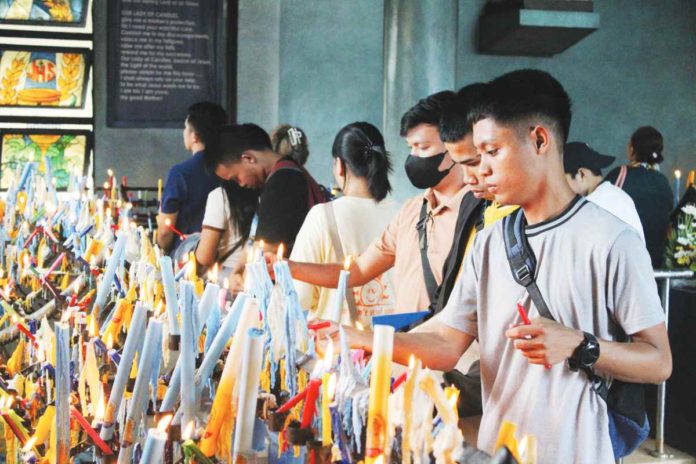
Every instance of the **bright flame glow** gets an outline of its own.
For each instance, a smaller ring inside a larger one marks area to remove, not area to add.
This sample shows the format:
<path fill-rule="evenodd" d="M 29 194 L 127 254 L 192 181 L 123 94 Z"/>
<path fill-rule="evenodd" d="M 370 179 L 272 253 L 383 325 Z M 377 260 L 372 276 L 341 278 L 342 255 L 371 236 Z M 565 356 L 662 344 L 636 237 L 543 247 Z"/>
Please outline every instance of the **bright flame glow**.
<path fill-rule="evenodd" d="M 193 421 L 191 421 L 187 426 L 184 431 L 182 435 L 182 439 L 185 441 L 191 439 L 193 435 L 195 426 Z"/>
<path fill-rule="evenodd" d="M 23 452 L 26 453 L 30 452 L 34 447 L 37 440 L 38 439 L 34 436 L 27 441 L 25 445 L 22 449 Z"/>
<path fill-rule="evenodd" d="M 355 323 L 356 327 L 359 331 L 364 331 L 364 327 L 362 323 L 360 321 L 356 321 Z"/>
<path fill-rule="evenodd" d="M 411 369 L 413 369 L 415 366 L 415 357 L 412 353 L 409 358 L 408 368 Z"/>
<path fill-rule="evenodd" d="M 97 404 L 95 411 L 94 420 L 95 423 L 101 422 L 103 418 L 105 413 L 105 409 L 104 394 L 103 388 L 100 388 Z"/>
<path fill-rule="evenodd" d="M 284 256 L 284 245 L 282 242 L 278 247 L 277 255 L 277 259 L 282 261 Z"/>
<path fill-rule="evenodd" d="M 331 374 L 328 381 L 327 390 L 328 396 L 327 401 L 332 402 L 334 398 L 336 389 L 336 376 L 335 374 Z"/>
<path fill-rule="evenodd" d="M 170 424 L 173 418 L 173 415 L 169 414 L 164 416 L 158 421 L 157 430 L 163 433 L 166 432 L 166 431 Z M 193 422 L 190 422 L 189 426 L 193 426 Z M 188 427 L 187 430 L 188 432 Z"/>
<path fill-rule="evenodd" d="M 114 341 L 112 333 L 109 333 L 107 338 L 106 341 L 106 345 L 107 349 L 111 350 L 113 347 Z"/>
<path fill-rule="evenodd" d="M 384 464 L 384 455 L 381 454 L 375 459 L 374 464 Z"/>
<path fill-rule="evenodd" d="M 11 408 L 13 404 L 15 399 L 14 396 L 7 396 L 7 398 L 5 406 L 6 409 L 10 409 Z"/>
<path fill-rule="evenodd" d="M 352 258 L 352 256 L 351 255 L 347 255 L 344 261 L 344 269 L 345 271 L 349 271 L 351 266 Z"/>
<path fill-rule="evenodd" d="M 109 168 L 108 170 L 107 168 L 107 173 L 109 177 L 113 177 L 114 176 L 114 172 L 113 169 Z"/>
<path fill-rule="evenodd" d="M 109 184 L 108 182 L 104 182 L 103 187 L 105 190 L 109 188 Z"/>
<path fill-rule="evenodd" d="M 96 335 L 97 331 L 97 325 L 96 320 L 94 316 L 90 314 L 88 317 L 88 329 L 89 337 L 93 339 Z"/>
<path fill-rule="evenodd" d="M 166 218 L 165 220 L 165 224 L 168 228 L 169 227 L 171 226 L 171 222 L 170 218 Z"/>
<path fill-rule="evenodd" d="M 223 287 L 225 290 L 229 290 L 229 286 L 230 286 L 229 282 L 229 278 L 227 277 L 226 277 L 223 282 Z"/>
<path fill-rule="evenodd" d="M 678 169 L 674 171 L 674 175 L 676 179 L 680 179 L 681 177 L 681 171 Z"/>

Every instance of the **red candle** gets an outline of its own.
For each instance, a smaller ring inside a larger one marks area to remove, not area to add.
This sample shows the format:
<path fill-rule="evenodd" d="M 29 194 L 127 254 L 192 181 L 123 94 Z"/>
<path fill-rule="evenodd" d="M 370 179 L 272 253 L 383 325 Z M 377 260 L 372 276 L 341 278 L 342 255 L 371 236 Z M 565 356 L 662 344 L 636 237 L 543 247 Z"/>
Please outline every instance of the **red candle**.
<path fill-rule="evenodd" d="M 112 451 L 106 443 L 101 439 L 99 435 L 91 426 L 78 410 L 74 407 L 71 407 L 71 416 L 76 420 L 89 436 L 92 440 L 101 450 L 105 455 L 111 455 Z"/>
<path fill-rule="evenodd" d="M 29 330 L 29 329 L 20 322 L 17 322 L 16 325 L 18 329 L 19 330 L 27 336 L 32 342 L 35 347 L 38 348 L 38 344 L 36 341 L 35 337 Z"/>
<path fill-rule="evenodd" d="M 180 239 L 183 240 L 187 237 L 172 224 L 170 219 L 166 219 L 165 223 L 168 228 L 174 233 L 179 236 Z"/>
<path fill-rule="evenodd" d="M 306 428 L 311 426 L 316 410 L 316 404 L 322 382 L 321 378 L 310 379 L 307 389 L 307 395 L 305 401 L 301 424 L 301 428 Z"/>
<path fill-rule="evenodd" d="M 281 414 L 289 411 L 296 405 L 306 397 L 308 389 L 306 387 L 296 395 L 289 400 L 276 410 L 276 414 Z"/>
<path fill-rule="evenodd" d="M 517 308 L 520 315 L 525 325 L 530 325 L 531 323 L 524 308 L 521 303 L 517 302 Z"/>
<path fill-rule="evenodd" d="M 393 383 L 391 391 L 393 392 L 406 380 L 407 376 L 407 372 L 403 372 Z"/>
<path fill-rule="evenodd" d="M 330 327 L 331 323 L 331 321 L 322 321 L 320 322 L 311 322 L 307 324 L 307 328 L 310 330 L 314 330 L 314 331 L 329 327 Z"/>

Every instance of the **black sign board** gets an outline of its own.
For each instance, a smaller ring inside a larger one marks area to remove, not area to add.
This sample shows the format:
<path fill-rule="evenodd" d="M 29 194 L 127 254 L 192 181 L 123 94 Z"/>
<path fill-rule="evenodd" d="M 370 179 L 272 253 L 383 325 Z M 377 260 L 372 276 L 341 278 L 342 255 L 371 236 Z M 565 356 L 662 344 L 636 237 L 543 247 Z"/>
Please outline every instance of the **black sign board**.
<path fill-rule="evenodd" d="M 188 106 L 198 101 L 222 102 L 225 67 L 225 9 L 221 0 L 108 0 L 108 101 L 107 122 L 110 127 L 182 127 Z"/>

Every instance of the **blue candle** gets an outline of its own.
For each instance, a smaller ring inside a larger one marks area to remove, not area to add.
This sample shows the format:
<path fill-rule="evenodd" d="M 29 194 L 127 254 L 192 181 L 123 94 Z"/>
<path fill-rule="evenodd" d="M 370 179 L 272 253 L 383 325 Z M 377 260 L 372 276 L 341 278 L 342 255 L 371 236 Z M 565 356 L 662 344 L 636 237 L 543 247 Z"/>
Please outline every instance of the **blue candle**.
<path fill-rule="evenodd" d="M 93 307 L 93 315 L 98 317 L 105 305 L 109 291 L 113 282 L 116 271 L 124 253 L 128 235 L 128 231 L 119 232 L 118 237 L 113 249 L 113 252 L 109 259 L 105 272 L 98 288 L 97 293 Z"/>
<path fill-rule="evenodd" d="M 70 447 L 70 391 L 71 389 L 69 349 L 70 331 L 69 326 L 61 323 L 57 323 L 55 329 L 56 369 L 56 395 L 55 399 L 56 411 L 55 421 L 56 433 L 56 462 L 62 463 L 68 462 Z"/>
<path fill-rule="evenodd" d="M 672 205 L 676 208 L 679 202 L 680 196 L 680 187 L 681 171 L 677 169 L 677 170 L 674 171 L 675 182 L 674 195 L 674 205 Z"/>
<path fill-rule="evenodd" d="M 195 389 L 191 387 L 194 381 L 195 367 L 195 359 L 198 352 L 196 330 L 195 323 L 191 301 L 193 297 L 193 285 L 189 282 L 184 282 L 182 289 L 184 303 L 181 307 L 182 315 L 181 340 L 180 358 L 178 363 L 181 367 L 180 372 L 180 389 L 182 409 L 182 423 L 184 427 L 195 420 Z"/>

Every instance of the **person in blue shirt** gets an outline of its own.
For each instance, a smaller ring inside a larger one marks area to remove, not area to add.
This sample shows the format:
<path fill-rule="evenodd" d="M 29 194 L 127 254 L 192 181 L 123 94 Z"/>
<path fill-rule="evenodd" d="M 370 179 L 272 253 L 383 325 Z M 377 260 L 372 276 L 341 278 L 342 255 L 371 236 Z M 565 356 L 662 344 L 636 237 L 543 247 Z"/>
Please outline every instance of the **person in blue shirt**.
<path fill-rule="evenodd" d="M 208 194 L 220 185 L 220 179 L 206 170 L 203 161 L 206 145 L 216 133 L 218 127 L 223 126 L 227 121 L 227 114 L 220 105 L 209 102 L 198 102 L 189 107 L 187 117 L 184 124 L 183 137 L 184 147 L 194 155 L 189 159 L 172 167 L 163 190 L 158 221 L 157 243 L 163 251 L 171 254 L 179 244 L 180 238 L 167 226 L 167 220 L 185 235 L 201 231 L 204 212 Z"/>

